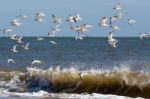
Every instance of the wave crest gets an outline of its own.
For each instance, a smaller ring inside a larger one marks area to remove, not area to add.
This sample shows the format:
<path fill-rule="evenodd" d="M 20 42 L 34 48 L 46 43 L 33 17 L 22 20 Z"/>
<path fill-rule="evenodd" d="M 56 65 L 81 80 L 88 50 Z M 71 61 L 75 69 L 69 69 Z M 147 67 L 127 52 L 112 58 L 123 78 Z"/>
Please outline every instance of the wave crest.
<path fill-rule="evenodd" d="M 34 67 L 27 67 L 27 72 L 23 73 L 22 72 L 16 73 L 14 74 L 18 76 L 19 76 L 20 82 L 18 83 L 25 83 L 23 84 L 19 84 L 19 86 L 24 86 L 26 92 L 37 92 L 41 90 L 48 91 L 46 92 L 65 93 L 94 93 L 111 94 L 127 96 L 134 97 L 141 97 L 150 98 L 150 73 L 130 71 L 128 68 L 116 68 L 112 70 L 96 70 L 92 69 L 90 70 L 80 71 L 74 68 L 64 69 L 60 69 L 59 67 L 55 68 L 50 68 L 46 70 Z M 13 80 L 15 79 L 10 79 L 14 76 L 11 75 L 15 73 L 14 72 L 9 72 L 8 74 L 7 72 L 6 78 L 10 78 L 9 81 Z M 5 80 L 7 79 L 2 79 Z"/>

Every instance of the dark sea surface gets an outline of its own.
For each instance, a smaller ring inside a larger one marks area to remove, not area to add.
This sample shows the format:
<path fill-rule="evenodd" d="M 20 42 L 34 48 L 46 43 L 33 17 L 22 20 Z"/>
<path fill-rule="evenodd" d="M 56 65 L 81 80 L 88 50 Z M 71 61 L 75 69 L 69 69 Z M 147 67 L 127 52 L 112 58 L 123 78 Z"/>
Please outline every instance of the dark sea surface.
<path fill-rule="evenodd" d="M 17 47 L 18 53 L 13 53 L 10 49 L 14 46 L 16 42 L 7 38 L 0 37 L 0 68 L 12 68 L 24 70 L 28 66 L 29 66 L 32 61 L 32 60 L 37 59 L 43 61 L 42 68 L 49 68 L 50 66 L 55 67 L 60 66 L 61 68 L 72 67 L 76 67 L 80 69 L 101 68 L 111 69 L 111 68 L 119 66 L 119 67 L 124 65 L 134 70 L 144 70 L 149 71 L 150 63 L 150 39 L 147 39 L 141 40 L 138 38 L 117 38 L 119 41 L 117 45 L 117 48 L 112 48 L 108 45 L 107 40 L 107 38 L 86 38 L 83 40 L 76 40 L 73 38 L 66 37 L 52 38 L 45 38 L 45 40 L 41 41 L 37 41 L 35 37 L 27 37 L 23 38 L 23 43 L 32 42 L 29 46 L 30 50 L 24 50 L 20 47 L 19 46 Z M 17 64 L 13 65 L 11 64 L 7 64 L 7 59 L 10 59 L 8 58 L 13 58 Z M 54 41 L 58 44 L 55 45 L 49 42 L 50 40 Z"/>
<path fill-rule="evenodd" d="M 36 37 L 23 37 L 23 44 L 30 42 L 29 50 L 24 50 L 21 46 L 21 44 L 18 44 L 17 49 L 19 52 L 15 53 L 11 51 L 12 47 L 18 43 L 5 37 L 1 37 L 0 40 L 0 97 L 7 97 L 11 99 L 11 97 L 22 97 L 22 99 L 25 97 L 36 98 L 40 96 L 44 96 L 53 97 L 48 93 L 57 93 L 62 95 L 60 96 L 64 96 L 63 92 L 64 93 L 71 93 L 70 96 L 71 98 L 73 94 L 78 94 L 81 96 L 75 96 L 71 99 L 80 99 L 79 97 L 82 97 L 83 93 L 87 93 L 91 96 L 85 96 L 88 98 L 93 97 L 101 97 L 101 98 L 90 98 L 93 99 L 102 99 L 101 94 L 111 94 L 125 96 L 134 97 L 139 97 L 150 98 L 150 39 L 146 39 L 140 40 L 140 38 L 133 38 L 135 37 L 125 38 L 121 37 L 117 38 L 119 41 L 117 44 L 117 48 L 113 48 L 108 45 L 107 38 L 93 37 L 87 37 L 82 40 L 75 40 L 75 38 L 67 37 L 44 38 L 45 40 L 38 41 Z M 41 64 L 35 64 L 31 66 L 31 62 L 36 59 L 44 62 Z M 15 64 L 8 64 L 6 60 L 12 57 L 15 61 Z M 48 41 L 53 41 L 57 43 L 55 45 Z M 61 98 L 57 96 L 53 98 Z M 93 93 L 99 93 L 94 95 Z M 85 98 L 80 98 L 83 99 L 87 99 Z"/>

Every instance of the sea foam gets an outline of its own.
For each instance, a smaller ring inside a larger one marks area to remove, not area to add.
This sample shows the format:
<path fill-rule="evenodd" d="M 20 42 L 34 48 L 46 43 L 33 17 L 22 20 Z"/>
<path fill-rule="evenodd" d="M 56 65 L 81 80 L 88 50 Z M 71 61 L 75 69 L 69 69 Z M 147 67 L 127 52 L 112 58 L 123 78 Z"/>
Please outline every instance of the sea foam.
<path fill-rule="evenodd" d="M 134 97 L 142 97 L 149 98 L 150 96 L 150 81 L 149 76 L 150 78 L 150 73 L 140 72 L 131 71 L 130 69 L 120 68 L 115 68 L 112 70 L 97 70 L 93 69 L 89 70 L 84 70 L 82 71 L 75 68 L 67 68 L 61 69 L 60 67 L 54 68 L 50 67 L 50 68 L 45 70 L 40 68 L 34 67 L 28 67 L 26 72 L 14 73 L 15 72 L 8 72 L 7 79 L 0 82 L 0 86 L 5 89 L 8 94 L 25 94 L 33 96 L 38 96 L 38 95 L 42 96 L 44 94 L 48 94 L 43 96 L 47 96 L 51 95 L 48 93 L 61 93 L 59 94 L 65 93 L 69 95 L 68 97 L 73 97 L 75 94 L 75 99 L 79 97 L 95 97 L 101 95 L 107 96 L 109 94 L 125 96 Z M 82 73 L 86 73 L 81 80 L 80 74 Z M 11 73 L 15 74 L 11 76 Z M 3 73 L 5 74 L 4 70 Z M 87 94 L 82 94 L 85 93 Z"/>

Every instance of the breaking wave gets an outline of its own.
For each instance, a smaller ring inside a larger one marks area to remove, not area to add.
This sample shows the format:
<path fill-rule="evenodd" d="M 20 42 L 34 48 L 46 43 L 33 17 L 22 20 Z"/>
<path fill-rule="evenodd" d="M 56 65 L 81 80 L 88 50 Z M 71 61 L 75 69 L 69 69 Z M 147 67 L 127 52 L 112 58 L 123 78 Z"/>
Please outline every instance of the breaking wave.
<path fill-rule="evenodd" d="M 7 89 L 7 93 L 9 92 L 28 93 L 32 93 L 33 97 L 36 94 L 32 92 L 36 92 L 41 95 L 49 93 L 58 93 L 79 94 L 86 93 L 90 94 L 94 93 L 105 94 L 109 94 L 133 97 L 139 97 L 150 98 L 150 73 L 146 73 L 141 71 L 140 72 L 132 71 L 127 68 L 115 68 L 112 70 L 94 70 L 94 69 L 82 71 L 74 68 L 64 69 L 60 69 L 59 67 L 46 69 L 46 70 L 35 67 L 28 67 L 26 72 L 16 71 L 9 72 L 1 71 L 0 74 L 0 86 L 1 90 L 3 89 Z M 0 93 L 4 93 L 5 92 L 0 92 Z M 43 90 L 42 92 L 40 91 Z"/>

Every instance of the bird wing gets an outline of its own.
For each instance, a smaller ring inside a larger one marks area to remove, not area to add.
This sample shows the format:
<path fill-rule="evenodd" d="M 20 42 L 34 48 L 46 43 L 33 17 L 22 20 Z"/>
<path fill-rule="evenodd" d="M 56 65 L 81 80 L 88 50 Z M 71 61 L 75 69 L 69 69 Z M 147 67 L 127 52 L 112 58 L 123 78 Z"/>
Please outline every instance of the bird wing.
<path fill-rule="evenodd" d="M 30 44 L 30 43 L 29 41 L 26 45 L 27 49 L 28 47 Z"/>
<path fill-rule="evenodd" d="M 19 45 L 14 45 L 13 48 L 13 50 L 16 50 L 16 47 Z"/>

